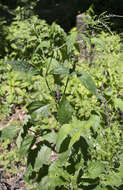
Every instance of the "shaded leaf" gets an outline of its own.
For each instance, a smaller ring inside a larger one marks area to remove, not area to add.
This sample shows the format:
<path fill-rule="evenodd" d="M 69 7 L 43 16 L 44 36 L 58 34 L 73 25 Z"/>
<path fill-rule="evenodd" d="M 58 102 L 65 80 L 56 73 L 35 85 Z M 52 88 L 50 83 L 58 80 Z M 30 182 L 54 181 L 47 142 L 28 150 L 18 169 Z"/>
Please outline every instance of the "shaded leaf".
<path fill-rule="evenodd" d="M 10 62 L 6 62 L 13 67 L 16 71 L 21 72 L 27 74 L 33 75 L 37 75 L 41 73 L 40 72 L 36 70 L 36 68 L 31 64 L 27 62 L 21 61 L 12 61 Z"/>
<path fill-rule="evenodd" d="M 63 97 L 59 105 L 58 111 L 57 114 L 57 118 L 61 125 L 62 124 L 69 123 L 69 122 L 72 118 L 73 109 L 68 100 L 64 97 Z"/>
<path fill-rule="evenodd" d="M 95 95 L 97 96 L 97 88 L 93 80 L 89 74 L 83 71 L 79 71 L 81 72 L 77 72 L 77 76 L 81 83 L 89 90 Z"/>

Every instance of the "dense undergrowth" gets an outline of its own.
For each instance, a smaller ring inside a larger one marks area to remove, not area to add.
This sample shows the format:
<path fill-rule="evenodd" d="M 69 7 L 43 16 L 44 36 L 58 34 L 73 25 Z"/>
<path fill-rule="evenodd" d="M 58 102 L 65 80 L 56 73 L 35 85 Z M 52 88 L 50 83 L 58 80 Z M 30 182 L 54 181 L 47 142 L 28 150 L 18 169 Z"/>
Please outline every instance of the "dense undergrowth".
<path fill-rule="evenodd" d="M 122 75 L 123 67 L 123 61 L 121 41 L 119 35 L 107 33 L 102 31 L 94 36 L 83 36 L 87 44 L 87 51 L 91 52 L 91 43 L 94 43 L 93 60 L 86 58 L 78 59 L 80 53 L 77 38 L 77 32 L 73 30 L 70 34 L 66 34 L 59 26 L 54 23 L 50 26 L 43 21 L 34 16 L 30 19 L 26 19 L 22 21 L 16 20 L 7 28 L 8 34 L 6 37 L 6 56 L 0 60 L 0 133 L 1 146 L 0 165 L 8 173 L 16 174 L 18 169 L 17 164 L 27 169 L 24 175 L 24 180 L 29 184 L 26 189 L 55 190 L 78 190 L 82 189 L 107 190 L 118 190 L 122 189 L 123 183 L 123 155 L 122 138 L 123 116 L 123 79 Z"/>

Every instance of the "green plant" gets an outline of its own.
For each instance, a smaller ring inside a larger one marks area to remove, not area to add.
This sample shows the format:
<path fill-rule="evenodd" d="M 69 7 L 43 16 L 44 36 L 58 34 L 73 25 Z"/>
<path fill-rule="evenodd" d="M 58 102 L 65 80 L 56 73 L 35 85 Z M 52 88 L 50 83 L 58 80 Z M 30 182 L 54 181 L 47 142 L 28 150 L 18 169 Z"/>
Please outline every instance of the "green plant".
<path fill-rule="evenodd" d="M 111 36 L 104 33 L 101 34 L 95 39 L 103 41 L 107 51 L 100 49 L 100 46 L 96 45 L 96 52 L 95 63 L 91 66 L 91 70 L 87 63 L 82 65 L 74 54 L 78 53 L 77 31 L 68 35 L 57 25 L 54 23 L 50 26 L 34 17 L 31 21 L 19 22 L 14 23 L 10 26 L 11 34 L 7 35 L 10 40 L 14 37 L 15 42 L 10 44 L 12 48 L 10 51 L 9 59 L 17 59 L 17 61 L 7 61 L 17 72 L 10 70 L 7 77 L 8 83 L 7 92 L 11 89 L 10 93 L 11 97 L 9 102 L 8 97 L 7 102 L 11 104 L 13 103 L 24 107 L 26 113 L 26 117 L 21 125 L 17 123 L 3 127 L 0 135 L 1 141 L 15 138 L 20 159 L 26 158 L 27 169 L 24 178 L 29 183 L 37 182 L 37 188 L 43 190 L 61 190 L 73 189 L 75 190 L 98 189 L 120 189 L 122 184 L 122 151 L 121 144 L 122 135 L 121 130 L 122 120 L 119 121 L 119 115 L 118 111 L 122 111 L 122 98 L 119 88 L 122 82 L 121 78 L 120 41 L 118 36 Z M 22 35 L 23 27 L 27 32 L 25 38 Z M 16 39 L 17 34 L 22 34 L 21 39 Z M 34 22 L 34 25 L 28 27 L 29 22 Z M 21 24 L 19 29 L 17 32 L 18 24 Z M 98 89 L 95 84 L 94 81 L 97 83 Z M 19 94 L 21 98 L 17 100 Z M 112 47 L 108 44 L 112 43 Z M 23 51 L 20 47 L 24 47 Z M 95 79 L 92 80 L 91 76 Z M 12 32 L 14 29 L 15 33 Z"/>

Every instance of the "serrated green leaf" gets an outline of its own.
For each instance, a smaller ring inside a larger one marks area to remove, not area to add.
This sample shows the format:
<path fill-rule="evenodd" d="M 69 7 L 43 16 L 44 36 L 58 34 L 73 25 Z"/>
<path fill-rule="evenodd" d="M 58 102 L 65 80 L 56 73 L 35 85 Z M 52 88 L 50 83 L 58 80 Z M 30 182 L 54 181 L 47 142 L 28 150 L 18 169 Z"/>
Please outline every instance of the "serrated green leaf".
<path fill-rule="evenodd" d="M 27 154 L 32 143 L 34 137 L 32 135 L 28 135 L 23 141 L 19 151 L 20 158 L 21 158 L 27 155 Z"/>
<path fill-rule="evenodd" d="M 60 148 L 60 147 L 62 143 L 65 139 L 70 133 L 72 130 L 72 126 L 68 124 L 66 124 L 62 126 L 59 131 L 58 134 L 56 141 L 56 151 L 59 152 Z"/>
<path fill-rule="evenodd" d="M 114 101 L 116 107 L 118 107 L 123 113 L 123 101 L 119 98 L 115 98 Z"/>
<path fill-rule="evenodd" d="M 19 131 L 19 128 L 16 126 L 9 126 L 5 127 L 2 129 L 0 138 L 3 139 L 7 139 L 7 138 L 11 139 L 15 137 Z"/>
<path fill-rule="evenodd" d="M 69 147 L 70 149 L 73 145 L 75 143 L 80 139 L 81 133 L 80 132 L 76 132 L 72 137 L 70 141 Z"/>
<path fill-rule="evenodd" d="M 100 177 L 98 176 L 103 173 L 105 170 L 104 164 L 100 162 L 96 161 L 98 162 L 91 162 L 88 167 L 88 169 L 89 177 L 94 178 Z"/>
<path fill-rule="evenodd" d="M 59 105 L 58 111 L 57 114 L 57 118 L 60 123 L 60 124 L 64 124 L 69 123 L 72 118 L 73 109 L 71 105 L 68 100 L 64 97 L 63 97 Z"/>
<path fill-rule="evenodd" d="M 47 164 L 50 158 L 51 154 L 51 149 L 45 145 L 43 147 L 42 146 L 40 151 L 39 151 L 35 161 L 34 169 L 36 170 L 41 168 L 43 164 Z"/>
<path fill-rule="evenodd" d="M 79 71 L 78 73 L 77 71 L 77 76 L 81 83 L 90 91 L 95 95 L 97 96 L 97 88 L 93 80 L 89 74 L 83 71 Z"/>
<path fill-rule="evenodd" d="M 31 75 L 36 75 L 40 74 L 40 72 L 36 70 L 36 68 L 31 64 L 27 62 L 21 61 L 12 61 L 10 62 L 6 62 L 13 67 L 16 71 Z"/>

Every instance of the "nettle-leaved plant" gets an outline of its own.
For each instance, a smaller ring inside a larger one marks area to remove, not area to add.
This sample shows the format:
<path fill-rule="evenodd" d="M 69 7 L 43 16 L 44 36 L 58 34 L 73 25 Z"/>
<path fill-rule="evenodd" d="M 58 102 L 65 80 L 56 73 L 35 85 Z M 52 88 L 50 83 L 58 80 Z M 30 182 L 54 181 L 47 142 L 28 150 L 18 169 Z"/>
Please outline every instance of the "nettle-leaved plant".
<path fill-rule="evenodd" d="M 9 61 L 8 64 L 12 66 L 15 70 L 19 71 L 25 78 L 29 76 L 31 81 L 31 78 L 39 76 L 39 80 L 45 81 L 47 92 L 44 98 L 41 93 L 41 98 L 33 101 L 27 105 L 27 112 L 28 116 L 22 126 L 8 126 L 3 129 L 1 133 L 1 139 L 17 137 L 16 143 L 18 148 L 20 159 L 25 157 L 27 161 L 27 167 L 24 178 L 28 182 L 36 182 L 38 190 L 68 190 L 93 189 L 98 190 L 102 189 L 107 190 L 109 185 L 111 189 L 117 189 L 122 183 L 121 177 L 122 173 L 122 167 L 119 167 L 116 172 L 110 173 L 107 168 L 107 162 L 100 159 L 96 159 L 96 156 L 91 156 L 92 150 L 98 150 L 98 146 L 96 144 L 96 138 L 99 142 L 99 134 L 101 134 L 101 117 L 97 114 L 92 114 L 89 120 L 81 120 L 77 118 L 75 108 L 71 104 L 68 97 L 67 88 L 71 80 L 75 78 L 83 85 L 100 101 L 102 97 L 97 92 L 96 86 L 93 80 L 89 74 L 78 67 L 78 60 L 74 53 L 75 50 L 78 51 L 77 36 L 77 32 L 74 32 L 68 35 L 57 25 L 54 22 L 50 27 L 45 23 L 46 30 L 44 29 L 37 18 L 36 23 L 32 24 L 25 34 L 26 35 L 32 31 L 34 35 L 32 39 L 26 37 L 24 38 L 15 39 L 14 45 L 10 44 L 14 50 L 10 57 L 16 57 L 17 61 Z M 30 20 L 26 23 L 30 24 Z M 28 57 L 28 51 L 30 52 Z"/>

